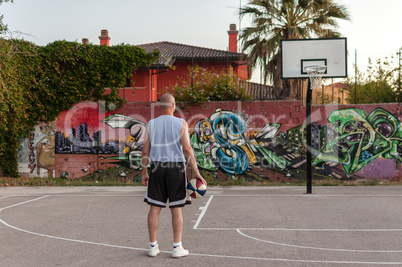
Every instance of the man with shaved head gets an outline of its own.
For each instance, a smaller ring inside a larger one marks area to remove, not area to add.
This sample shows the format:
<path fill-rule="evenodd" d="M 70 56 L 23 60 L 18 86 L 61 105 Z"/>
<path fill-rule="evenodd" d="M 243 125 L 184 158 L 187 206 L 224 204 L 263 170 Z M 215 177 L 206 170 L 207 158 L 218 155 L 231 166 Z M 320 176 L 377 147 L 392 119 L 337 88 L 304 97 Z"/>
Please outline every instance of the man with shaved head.
<path fill-rule="evenodd" d="M 191 145 L 189 139 L 187 122 L 183 119 L 177 118 L 173 116 L 175 109 L 175 100 L 173 96 L 169 94 L 163 94 L 160 99 L 160 103 L 162 115 L 155 119 L 150 120 L 147 126 L 147 131 L 145 135 L 142 153 L 142 183 L 147 186 L 146 195 L 144 201 L 150 205 L 150 209 L 148 215 L 148 227 L 150 246 L 148 253 L 149 257 L 155 257 L 160 253 L 157 241 L 157 233 L 159 221 L 159 215 L 162 209 L 168 205 L 171 211 L 173 232 L 173 250 L 172 257 L 177 258 L 186 256 L 190 253 L 182 247 L 182 242 L 183 220 L 182 209 L 186 204 L 191 204 L 191 198 L 188 196 L 186 188 L 187 181 L 186 172 L 186 159 L 193 172 L 193 178 L 199 178 L 205 185 L 206 182 L 199 172 Z M 150 164 L 150 175 L 147 169 L 148 163 Z"/>
<path fill-rule="evenodd" d="M 160 99 L 160 103 L 163 105 L 167 105 L 165 106 L 169 107 L 171 103 L 175 104 L 175 100 L 173 96 L 170 94 L 165 94 L 163 95 L 162 95 Z"/>

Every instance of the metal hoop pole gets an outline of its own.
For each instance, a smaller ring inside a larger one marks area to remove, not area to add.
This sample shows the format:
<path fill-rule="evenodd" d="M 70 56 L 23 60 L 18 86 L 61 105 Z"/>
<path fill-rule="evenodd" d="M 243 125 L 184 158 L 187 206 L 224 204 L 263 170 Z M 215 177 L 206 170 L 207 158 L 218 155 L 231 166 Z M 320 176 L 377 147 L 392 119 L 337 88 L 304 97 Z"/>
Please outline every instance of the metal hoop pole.
<path fill-rule="evenodd" d="M 311 82 L 309 78 L 308 81 L 308 85 L 306 99 L 306 163 L 307 173 L 306 178 L 307 194 L 311 194 L 312 192 L 312 156 L 310 148 L 311 148 L 311 138 L 312 140 L 311 131 L 311 109 L 312 95 Z"/>
<path fill-rule="evenodd" d="M 311 120 L 311 111 L 312 93 L 312 89 L 319 89 L 321 85 L 321 80 L 324 73 L 327 67 L 324 65 L 315 65 L 311 66 L 304 67 L 309 76 L 307 93 L 306 100 L 306 165 L 306 178 L 307 194 L 312 194 L 312 151 L 311 153 L 312 145 L 312 134 L 311 127 L 312 129 Z"/>

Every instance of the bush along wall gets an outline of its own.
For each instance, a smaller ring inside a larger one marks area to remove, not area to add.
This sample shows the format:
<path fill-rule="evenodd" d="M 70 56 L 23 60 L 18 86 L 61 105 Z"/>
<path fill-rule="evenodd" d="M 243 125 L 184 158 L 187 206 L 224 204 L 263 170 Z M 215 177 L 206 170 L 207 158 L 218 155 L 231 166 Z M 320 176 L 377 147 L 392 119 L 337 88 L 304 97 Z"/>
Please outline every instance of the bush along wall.
<path fill-rule="evenodd" d="M 37 46 L 27 41 L 0 39 L 0 169 L 3 176 L 18 176 L 18 149 L 21 138 L 30 138 L 34 126 L 40 121 L 54 121 L 61 111 L 70 109 L 73 105 L 82 101 L 103 101 L 105 108 L 122 106 L 123 101 L 118 95 L 117 87 L 124 87 L 128 78 L 132 75 L 132 71 L 140 66 L 148 66 L 157 58 L 158 52 L 148 54 L 142 49 L 132 45 L 102 46 L 63 41 L 57 41 L 44 46 Z M 107 95 L 104 94 L 106 88 L 112 88 L 111 93 Z"/>

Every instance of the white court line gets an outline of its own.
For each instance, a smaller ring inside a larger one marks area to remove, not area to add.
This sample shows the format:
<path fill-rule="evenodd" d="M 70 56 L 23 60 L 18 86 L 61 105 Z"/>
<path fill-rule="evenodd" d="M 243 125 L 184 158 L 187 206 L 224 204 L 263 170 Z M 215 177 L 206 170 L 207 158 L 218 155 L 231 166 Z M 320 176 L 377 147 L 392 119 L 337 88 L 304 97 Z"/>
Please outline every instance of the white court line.
<path fill-rule="evenodd" d="M 352 252 L 357 253 L 355 252 L 364 253 L 401 253 L 402 251 L 402 250 L 389 251 L 371 250 L 359 250 L 339 249 L 324 248 L 316 247 L 312 247 L 295 245 L 282 243 L 275 242 L 261 239 L 250 236 L 243 233 L 239 230 L 235 230 L 241 235 L 248 238 L 258 241 L 271 244 L 297 248 L 308 249 L 318 250 L 331 251 L 348 252 Z"/>
<path fill-rule="evenodd" d="M 216 197 L 237 197 L 235 198 L 244 197 L 263 197 L 267 198 L 276 197 L 283 197 L 290 198 L 288 197 L 299 198 L 312 198 L 317 197 L 315 198 L 324 197 L 335 197 L 337 198 L 342 197 L 340 198 L 348 197 L 352 198 L 367 197 L 402 197 L 402 194 L 388 195 L 374 195 L 370 194 L 370 195 L 366 194 L 362 195 L 356 195 L 340 194 L 336 195 L 326 194 L 317 194 L 313 193 L 315 194 L 292 195 L 281 194 L 275 195 L 255 195 L 257 194 L 249 195 L 238 195 L 234 194 L 220 195 L 213 195 Z M 294 190 L 300 190 L 298 189 L 291 189 Z M 302 190 L 306 190 L 304 189 L 299 189 Z"/>
<path fill-rule="evenodd" d="M 208 230 L 229 231 L 242 230 L 263 231 L 299 231 L 304 232 L 302 231 L 309 232 L 402 232 L 402 229 L 308 229 L 286 228 L 243 228 L 238 227 L 234 228 L 197 228 L 197 230 Z"/>
<path fill-rule="evenodd" d="M 267 261 L 288 262 L 306 263 L 333 264 L 350 264 L 357 265 L 355 264 L 370 265 L 398 265 L 402 264 L 402 262 L 370 262 L 348 261 L 331 261 L 309 260 L 304 260 L 282 259 L 270 258 L 248 257 L 235 256 L 215 255 L 190 253 L 190 255 L 197 256 L 211 257 L 220 258 L 241 259 L 248 260 L 256 260 Z"/>
<path fill-rule="evenodd" d="M 14 195 L 10 195 L 8 196 L 0 197 L 0 200 L 11 197 Z"/>
<path fill-rule="evenodd" d="M 97 196 L 102 197 L 140 197 L 144 198 L 144 195 L 117 195 L 119 194 L 113 195 L 105 195 L 101 194 L 87 195 L 65 194 L 61 194 L 63 195 L 52 195 L 50 196 L 57 197 L 99 197 Z"/>
<path fill-rule="evenodd" d="M 249 257 L 222 255 L 206 254 L 190 253 L 190 256 L 212 257 L 217 258 L 239 259 L 248 260 L 274 261 L 281 262 L 287 262 L 310 263 L 321 263 L 344 264 L 351 264 L 376 265 L 380 264 L 385 265 L 398 265 L 402 264 L 402 262 L 370 262 L 348 261 L 330 261 L 308 260 L 281 259 L 271 258 Z M 0 219 L 0 222 L 9 227 L 15 230 L 38 236 L 50 238 L 60 240 L 80 243 L 92 245 L 96 245 L 100 246 L 117 248 L 134 250 L 141 251 L 148 251 L 148 249 L 141 248 L 137 248 L 125 246 L 114 245 L 87 241 L 59 237 L 37 233 L 18 228 L 7 223 Z M 173 252 L 169 251 L 159 251 L 162 253 L 167 253 L 169 254 Z"/>
<path fill-rule="evenodd" d="M 193 229 L 197 229 L 199 224 L 200 224 L 200 223 L 206 212 L 214 196 L 212 195 L 211 195 L 208 201 L 204 207 L 200 207 L 200 211 L 201 209 L 202 211 L 195 224 L 193 228 Z"/>
<path fill-rule="evenodd" d="M 189 255 L 206 257 L 225 258 L 233 259 L 254 260 L 268 261 L 285 262 L 312 263 L 316 263 L 321 264 L 325 263 L 336 264 L 351 264 L 374 265 L 401 265 L 402 262 L 373 262 L 351 261 L 331 261 L 309 260 L 285 259 L 267 258 L 253 257 L 249 257 L 235 256 L 225 255 L 203 254 L 192 253 Z M 148 249 L 141 248 L 137 248 L 125 246 L 114 245 L 101 243 L 74 239 L 65 238 L 43 234 L 33 232 L 16 227 L 11 225 L 0 219 L 0 223 L 8 227 L 18 231 L 33 235 L 66 241 L 108 247 L 127 249 L 134 250 L 143 251 L 147 251 Z M 3 210 L 21 205 L 42 199 L 50 196 L 48 195 L 37 198 L 19 203 L 0 209 L 0 213 Z M 212 195 L 203 210 L 204 215 L 211 201 L 213 196 Z M 171 253 L 171 251 L 160 251 L 163 253 Z M 198 221 L 201 221 L 200 217 Z"/>
<path fill-rule="evenodd" d="M 12 205 L 5 207 L 0 209 L 0 212 L 6 209 L 21 205 L 32 202 L 38 200 L 48 197 L 49 197 L 49 195 L 45 195 L 45 196 L 40 197 L 26 201 L 22 202 Z"/>
<path fill-rule="evenodd" d="M 148 249 L 130 247 L 126 246 L 113 245 L 101 243 L 86 241 L 74 239 L 60 237 L 43 234 L 33 232 L 16 227 L 11 225 L 0 219 L 0 222 L 4 224 L 6 226 L 19 231 L 33 235 L 50 238 L 60 240 L 74 242 L 82 243 L 87 244 L 103 246 L 117 248 L 121 248 L 135 250 L 148 251 Z"/>
<path fill-rule="evenodd" d="M 55 239 L 74 242 L 89 244 L 102 246 L 118 248 L 123 248 L 127 249 L 138 250 L 147 251 L 148 249 L 130 247 L 124 246 L 112 245 L 101 243 L 86 241 L 79 240 L 60 237 L 43 234 L 33 232 L 16 227 L 11 225 L 0 219 L 0 222 L 6 226 L 19 231 L 33 235 Z M 47 195 L 40 197 L 8 206 L 0 209 L 0 212 L 6 209 L 7 209 L 18 206 L 28 203 L 36 201 L 50 196 L 51 195 Z"/>

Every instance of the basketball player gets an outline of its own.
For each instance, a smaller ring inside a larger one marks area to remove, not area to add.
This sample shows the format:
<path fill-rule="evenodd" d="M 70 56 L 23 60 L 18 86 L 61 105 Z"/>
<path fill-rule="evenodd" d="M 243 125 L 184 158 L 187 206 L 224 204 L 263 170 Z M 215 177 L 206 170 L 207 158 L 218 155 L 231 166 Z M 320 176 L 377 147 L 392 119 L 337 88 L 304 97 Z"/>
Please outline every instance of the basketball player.
<path fill-rule="evenodd" d="M 160 211 L 168 204 L 172 217 L 173 238 L 174 238 L 172 258 L 178 258 L 186 256 L 190 253 L 182 247 L 183 216 L 182 215 L 182 208 L 187 204 L 191 204 L 191 200 L 187 193 L 186 186 L 187 182 L 186 175 L 186 159 L 194 174 L 193 178 L 199 178 L 206 186 L 206 182 L 199 172 L 194 155 L 193 150 L 190 144 L 188 133 L 188 126 L 186 121 L 173 116 L 175 109 L 175 100 L 173 96 L 169 94 L 164 94 L 160 100 L 162 115 L 155 119 L 149 121 L 144 141 L 142 153 L 142 183 L 147 186 L 146 195 L 144 201 L 150 205 L 150 209 L 148 215 L 148 227 L 150 246 L 148 253 L 149 257 L 155 257 L 160 253 L 157 241 L 157 234 Z M 147 169 L 148 163 L 150 163 L 150 172 L 149 177 Z"/>

